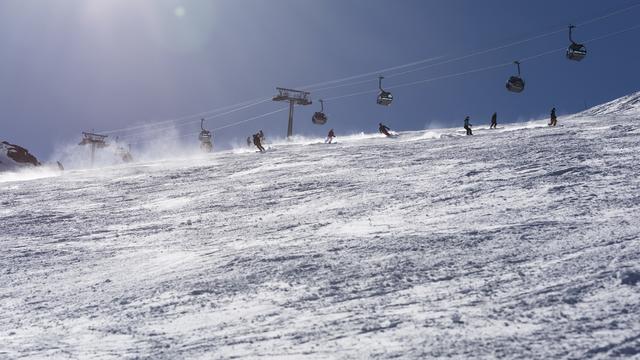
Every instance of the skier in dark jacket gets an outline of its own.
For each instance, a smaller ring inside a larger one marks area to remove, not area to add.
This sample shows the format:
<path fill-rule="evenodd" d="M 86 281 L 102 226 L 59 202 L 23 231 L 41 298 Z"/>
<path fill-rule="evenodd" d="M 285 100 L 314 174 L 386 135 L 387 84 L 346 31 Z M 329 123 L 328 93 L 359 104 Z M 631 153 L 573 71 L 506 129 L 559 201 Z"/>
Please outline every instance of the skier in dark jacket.
<path fill-rule="evenodd" d="M 547 125 L 551 126 L 554 126 L 554 128 L 557 124 L 556 107 L 552 108 L 550 116 L 550 123 Z"/>
<path fill-rule="evenodd" d="M 497 113 L 494 112 L 491 118 L 491 122 L 490 129 L 496 129 L 497 127 Z"/>
<path fill-rule="evenodd" d="M 389 137 L 393 135 L 390 133 L 390 128 L 389 128 L 381 123 L 379 123 L 379 132 Z"/>
<path fill-rule="evenodd" d="M 257 133 L 253 135 L 253 142 L 256 147 L 262 152 L 266 151 L 263 147 L 261 143 L 261 140 L 260 133 Z"/>
<path fill-rule="evenodd" d="M 473 135 L 472 130 L 471 131 L 472 124 L 470 124 L 470 117 L 468 116 L 467 115 L 464 121 L 464 128 L 466 131 L 466 135 Z"/>
<path fill-rule="evenodd" d="M 326 138 L 325 143 L 332 143 L 333 139 L 336 137 L 333 129 L 330 129 L 329 133 L 328 131 L 327 140 Z"/>

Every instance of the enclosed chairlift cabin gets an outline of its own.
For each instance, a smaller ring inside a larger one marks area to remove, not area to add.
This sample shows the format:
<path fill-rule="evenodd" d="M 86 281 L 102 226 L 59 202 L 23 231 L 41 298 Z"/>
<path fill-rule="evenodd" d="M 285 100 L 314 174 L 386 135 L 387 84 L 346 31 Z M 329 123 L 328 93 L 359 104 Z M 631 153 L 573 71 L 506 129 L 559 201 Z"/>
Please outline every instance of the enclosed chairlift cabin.
<path fill-rule="evenodd" d="M 205 129 L 204 128 L 203 124 L 205 119 L 201 119 L 201 131 L 198 138 L 200 142 L 200 147 L 202 151 L 207 152 L 211 152 L 213 148 L 212 137 L 212 136 L 211 132 Z"/>
<path fill-rule="evenodd" d="M 117 149 L 116 150 L 116 155 L 121 158 L 123 162 L 128 163 L 132 162 L 133 158 L 131 152 L 131 146 L 129 145 L 125 148 L 124 146 L 118 145 Z"/>
<path fill-rule="evenodd" d="M 524 90 L 525 86 L 525 82 L 524 81 L 521 77 L 520 62 L 518 61 L 513 62 L 517 65 L 518 75 L 511 76 L 507 82 L 506 85 L 507 90 L 516 93 L 520 93 Z"/>
<path fill-rule="evenodd" d="M 382 80 L 385 78 L 381 76 L 379 78 L 379 89 L 380 91 L 377 98 L 377 104 L 385 106 L 390 106 L 393 100 L 393 95 L 389 92 L 385 91 L 382 87 Z"/>
<path fill-rule="evenodd" d="M 126 147 L 119 143 L 119 137 L 115 137 L 115 142 L 116 148 L 115 153 L 118 157 L 122 159 L 123 162 L 128 163 L 132 162 L 133 158 L 131 154 L 131 146 L 129 143 L 127 147 Z"/>
<path fill-rule="evenodd" d="M 322 125 L 326 124 L 327 120 L 328 120 L 326 114 L 324 114 L 324 108 L 323 103 L 324 103 L 322 99 L 319 100 L 319 101 L 321 105 L 321 109 L 319 112 L 315 112 L 313 116 L 312 117 L 312 122 L 317 125 Z"/>
<path fill-rule="evenodd" d="M 587 53 L 586 47 L 582 44 L 577 43 L 573 40 L 572 35 L 572 30 L 576 27 L 573 25 L 569 25 L 569 39 L 571 43 L 567 49 L 566 54 L 567 59 L 575 61 L 580 61 L 586 57 Z"/>

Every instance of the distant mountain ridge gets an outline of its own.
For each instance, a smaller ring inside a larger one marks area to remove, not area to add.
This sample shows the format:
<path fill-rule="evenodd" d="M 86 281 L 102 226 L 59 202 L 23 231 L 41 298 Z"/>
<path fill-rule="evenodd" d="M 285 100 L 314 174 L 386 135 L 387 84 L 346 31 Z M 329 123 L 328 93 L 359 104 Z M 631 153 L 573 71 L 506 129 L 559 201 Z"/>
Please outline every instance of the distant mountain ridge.
<path fill-rule="evenodd" d="M 586 110 L 577 115 L 588 116 L 617 115 L 640 115 L 640 92 L 636 92 L 622 97 Z"/>

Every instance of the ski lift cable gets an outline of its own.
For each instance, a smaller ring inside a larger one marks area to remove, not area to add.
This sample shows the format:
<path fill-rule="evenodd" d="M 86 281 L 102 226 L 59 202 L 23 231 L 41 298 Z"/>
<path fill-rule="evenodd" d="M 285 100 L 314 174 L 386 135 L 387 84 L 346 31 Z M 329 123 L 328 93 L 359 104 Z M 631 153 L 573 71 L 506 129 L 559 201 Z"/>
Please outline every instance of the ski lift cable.
<path fill-rule="evenodd" d="M 615 36 L 635 30 L 639 29 L 640 28 L 640 24 L 637 24 L 637 25 L 621 30 L 607 34 L 594 38 L 584 41 L 585 45 L 586 44 L 601 40 Z"/>
<path fill-rule="evenodd" d="M 640 24 L 621 30 L 610 33 L 587 40 L 582 43 L 586 44 L 591 43 L 619 35 L 635 30 L 640 29 Z M 519 61 L 522 62 L 529 61 L 531 60 L 551 54 L 559 52 L 563 52 L 566 51 L 566 47 L 562 47 L 554 50 L 552 50 L 535 55 L 524 58 Z"/>
<path fill-rule="evenodd" d="M 401 69 L 426 63 L 435 61 L 445 57 L 443 54 L 443 56 L 433 57 L 420 60 L 408 63 L 365 73 L 346 77 L 338 79 L 321 82 L 309 85 L 299 86 L 295 88 L 318 91 L 322 90 L 327 88 L 313 89 L 319 86 L 324 86 L 343 82 L 369 76 L 377 75 L 383 72 L 387 72 Z M 334 88 L 330 86 L 329 88 Z"/>
<path fill-rule="evenodd" d="M 288 107 L 284 107 L 279 109 L 259 115 L 240 121 L 229 124 L 215 128 L 209 130 L 212 132 L 231 127 L 263 118 L 277 113 L 283 112 L 288 110 Z M 181 138 L 192 137 L 198 134 L 200 132 L 191 132 L 175 137 L 176 138 Z M 129 143 L 133 145 L 150 142 L 151 140 L 142 139 Z"/>
<path fill-rule="evenodd" d="M 128 138 L 140 135 L 147 134 L 151 134 L 164 131 L 169 130 L 188 125 L 200 121 L 200 119 L 190 119 L 192 120 L 180 123 L 175 123 L 171 125 L 159 128 L 155 128 L 157 124 L 153 124 L 145 126 L 140 127 L 141 131 L 135 131 L 122 136 L 120 137 L 124 138 Z M 217 118 L 237 112 L 272 100 L 268 99 L 253 103 L 234 109 L 218 114 L 212 116 L 204 117 L 205 120 L 209 120 Z"/>
<path fill-rule="evenodd" d="M 512 61 L 507 63 L 503 63 L 480 68 L 457 73 L 445 75 L 440 76 L 432 78 L 420 80 L 402 84 L 399 84 L 391 86 L 387 86 L 386 89 L 394 89 L 416 85 L 435 81 L 440 80 L 458 77 L 475 73 L 482 72 L 495 69 L 512 65 Z M 342 95 L 329 98 L 326 98 L 325 101 L 329 101 L 347 98 L 361 95 L 377 93 L 380 89 L 372 89 L 374 90 L 369 90 Z"/>
<path fill-rule="evenodd" d="M 495 69 L 503 67 L 511 66 L 513 62 L 508 62 L 457 73 L 445 75 L 433 78 L 410 82 L 410 83 L 399 84 L 392 86 L 386 88 L 393 89 L 412 86 L 435 81 L 445 79 L 463 76 L 471 74 Z M 253 121 L 281 112 L 285 111 L 289 108 L 285 107 L 240 121 L 224 125 L 211 130 L 216 131 L 237 126 L 241 124 Z M 593 38 L 584 42 L 590 43 L 615 36 L 635 30 L 640 29 L 640 24 L 632 27 Z M 525 62 L 566 50 L 564 47 L 547 51 L 521 59 L 520 62 Z M 323 101 L 337 100 L 362 95 L 375 93 L 380 90 L 376 89 L 348 94 L 325 99 Z M 190 133 L 177 137 L 179 138 L 195 136 L 198 133 Z M 141 140 L 130 144 L 136 144 L 148 142 L 150 140 Z"/>
<path fill-rule="evenodd" d="M 495 47 L 479 51 L 447 60 L 440 62 L 400 72 L 385 75 L 385 78 L 392 78 L 427 69 L 467 59 L 473 57 L 486 54 L 532 41 L 560 33 L 564 32 L 566 29 L 557 30 L 525 39 L 509 43 Z M 369 82 L 373 82 L 375 80 L 369 79 L 350 83 L 342 84 L 316 89 L 314 91 L 319 91 L 330 90 L 348 86 L 352 86 Z M 377 75 L 383 71 L 376 72 Z"/>
<path fill-rule="evenodd" d="M 638 2 L 634 4 L 624 8 L 617 10 L 614 11 L 601 16 L 586 20 L 582 22 L 574 24 L 577 26 L 583 26 L 596 22 L 624 13 L 630 10 L 640 6 L 640 2 Z"/>
<path fill-rule="evenodd" d="M 509 66 L 513 65 L 512 61 L 488 66 L 461 72 L 439 76 L 437 77 L 399 84 L 387 87 L 387 89 L 394 89 L 413 86 L 440 80 L 454 78 L 476 73 L 487 71 Z M 289 108 L 283 108 L 240 121 L 215 128 L 211 131 L 216 131 L 236 126 L 287 110 Z M 635 30 L 640 29 L 640 24 L 631 27 L 587 40 L 585 43 L 590 43 L 615 36 Z M 373 89 L 323 99 L 325 102 L 363 95 L 377 93 L 380 89 Z M 522 63 L 559 52 L 564 51 L 564 47 L 547 51 L 523 58 L 519 61 Z M 179 137 L 192 136 L 194 135 L 191 133 Z"/>
<path fill-rule="evenodd" d="M 561 30 L 554 30 L 554 31 L 538 35 L 525 39 L 482 50 L 432 64 L 427 65 L 397 73 L 387 74 L 386 73 L 385 78 L 391 78 L 443 65 L 455 62 L 496 51 L 515 46 L 560 33 L 565 32 L 564 28 Z M 323 87 L 316 89 L 311 89 L 316 92 L 335 89 L 343 87 L 352 86 L 371 82 L 375 81 L 372 79 L 366 79 L 368 80 L 363 80 L 330 86 Z M 387 69 L 382 69 L 377 71 L 364 74 L 360 76 L 355 76 L 349 77 L 354 79 L 360 77 L 383 73 L 387 72 Z M 402 66 L 397 66 L 396 69 L 404 68 Z M 332 81 L 335 82 L 342 82 L 340 81 Z"/>
<path fill-rule="evenodd" d="M 141 129 L 147 129 L 150 127 L 158 126 L 171 123 L 177 123 L 189 120 L 193 120 L 188 123 L 201 120 L 199 118 L 205 118 L 205 120 L 208 120 L 226 115 L 242 110 L 246 109 L 271 101 L 271 98 L 258 99 L 250 100 L 208 111 L 167 120 L 139 125 L 123 128 L 106 131 L 100 133 L 109 134 Z M 219 114 L 214 114 L 220 111 L 226 111 Z M 197 120 L 193 119 L 197 117 Z"/>
<path fill-rule="evenodd" d="M 542 34 L 529 38 L 513 42 L 488 49 L 482 50 L 476 52 L 429 65 L 408 70 L 402 72 L 389 74 L 385 75 L 385 78 L 391 78 L 400 76 L 434 67 L 451 63 L 484 54 L 515 46 L 538 39 L 557 34 L 566 31 L 564 29 Z M 373 79 L 367 79 L 354 82 L 318 88 L 312 90 L 316 92 L 335 89 L 349 86 L 353 86 L 373 82 Z M 379 74 L 387 71 L 383 69 L 376 72 L 372 72 L 365 74 L 368 75 Z M 399 66 L 395 68 L 401 68 Z M 357 78 L 358 76 L 351 78 Z"/>
<path fill-rule="evenodd" d="M 278 113 L 286 111 L 290 108 L 289 107 L 285 107 L 263 114 L 259 115 L 240 121 L 229 124 L 212 129 L 212 131 L 216 131 L 235 126 L 252 121 L 272 115 Z"/>
<path fill-rule="evenodd" d="M 247 101 L 232 105 L 226 106 L 208 111 L 172 119 L 124 128 L 105 131 L 101 133 L 110 134 L 132 130 L 145 129 L 161 125 L 189 120 L 196 117 L 200 117 L 205 116 L 208 120 L 226 115 L 271 101 L 271 97 Z M 366 73 L 304 86 L 301 88 L 310 88 L 323 85 L 338 84 L 313 90 L 320 91 L 367 83 L 373 80 L 362 80 L 346 84 L 339 84 L 341 82 L 357 79 L 362 77 L 369 76 L 383 72 L 397 70 L 413 66 L 438 60 L 445 56 L 439 56 L 420 60 L 405 64 Z M 565 31 L 564 27 L 562 30 L 556 30 L 506 44 L 465 55 L 433 64 L 428 65 L 398 73 L 386 75 L 387 78 L 391 78 L 437 66 L 446 64 L 503 49 L 553 35 Z M 606 19 L 625 12 L 640 6 L 640 2 L 632 5 L 592 19 L 577 23 L 578 26 L 582 26 Z M 230 108 L 232 110 L 219 114 L 208 116 L 219 111 L 223 111 Z M 358 93 L 368 94 L 373 91 L 367 91 Z M 327 98 L 326 100 L 335 99 L 339 97 Z M 624 32 L 633 30 L 633 29 L 622 31 Z M 188 123 L 194 122 L 198 120 L 193 120 Z M 356 95 L 347 94 L 351 96 Z"/>
<path fill-rule="evenodd" d="M 504 63 L 493 65 L 467 71 L 430 78 L 407 83 L 403 83 L 387 87 L 387 89 L 394 89 L 411 86 L 446 79 L 464 76 L 475 73 L 487 71 L 503 67 L 511 66 L 513 62 Z M 585 41 L 585 43 L 590 43 L 615 36 L 638 29 L 640 29 L 640 24 L 629 28 L 607 34 Z M 330 101 L 368 94 L 377 93 L 380 89 L 373 89 L 327 98 L 323 101 Z M 523 58 L 520 61 L 521 63 L 526 62 L 562 51 L 567 50 L 563 47 L 547 51 L 538 54 Z"/>
<path fill-rule="evenodd" d="M 561 33 L 565 33 L 566 29 L 564 26 L 556 30 L 541 34 L 524 39 L 515 41 L 487 49 L 481 50 L 475 52 L 432 64 L 427 65 L 397 73 L 385 75 L 386 78 L 391 78 L 455 62 L 497 51 Z M 345 78 L 307 86 L 302 88 L 311 89 L 316 86 L 341 82 L 391 71 L 413 66 L 426 62 L 432 62 L 433 58 L 407 64 L 358 75 L 351 76 Z M 606 19 L 633 9 L 640 6 L 640 2 L 635 4 L 612 12 L 577 24 L 577 26 L 583 26 Z M 369 79 L 356 82 L 323 87 L 312 90 L 317 91 L 329 90 L 348 86 L 352 86 L 373 81 Z M 434 59 L 442 58 L 445 56 L 441 56 Z"/>
<path fill-rule="evenodd" d="M 507 62 L 488 66 L 461 72 L 439 76 L 437 77 L 399 84 L 387 87 L 387 89 L 394 89 L 413 86 L 445 79 L 460 77 L 467 75 L 496 69 L 511 66 L 513 62 Z M 285 111 L 287 108 L 280 109 L 237 122 L 229 124 L 213 129 L 215 131 L 236 126 L 247 122 L 252 121 L 280 112 Z M 632 27 L 593 38 L 584 43 L 589 43 L 601 40 L 625 33 L 633 30 L 640 29 L 640 24 Z M 325 102 L 363 95 L 377 93 L 380 89 L 373 89 L 323 99 Z M 559 52 L 564 51 L 564 47 L 547 51 L 534 55 L 523 58 L 519 61 L 522 63 Z"/>

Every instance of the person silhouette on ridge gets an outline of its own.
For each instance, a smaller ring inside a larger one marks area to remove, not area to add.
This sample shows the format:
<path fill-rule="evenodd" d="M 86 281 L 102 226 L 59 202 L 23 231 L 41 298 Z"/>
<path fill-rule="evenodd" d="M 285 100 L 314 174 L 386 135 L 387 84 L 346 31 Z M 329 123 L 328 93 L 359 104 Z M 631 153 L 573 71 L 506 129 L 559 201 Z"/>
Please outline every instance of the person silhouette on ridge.
<path fill-rule="evenodd" d="M 556 108 L 554 106 L 551 111 L 550 117 L 550 121 L 548 125 L 551 126 L 555 127 L 557 124 Z"/>

